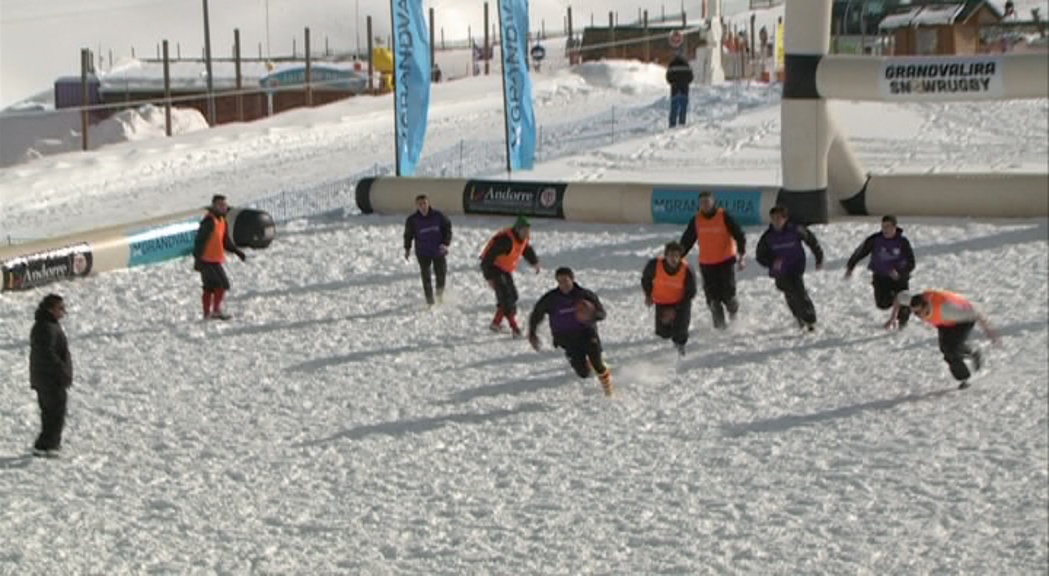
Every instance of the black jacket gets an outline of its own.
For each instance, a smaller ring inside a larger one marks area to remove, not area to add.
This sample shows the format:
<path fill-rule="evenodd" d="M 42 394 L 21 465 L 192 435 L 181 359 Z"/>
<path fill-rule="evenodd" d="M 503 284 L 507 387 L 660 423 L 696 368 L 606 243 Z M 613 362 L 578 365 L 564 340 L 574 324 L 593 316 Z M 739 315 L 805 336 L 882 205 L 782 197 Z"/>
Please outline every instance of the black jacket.
<path fill-rule="evenodd" d="M 200 259 L 204 252 L 205 248 L 215 229 L 215 220 L 210 216 L 206 216 L 200 223 L 195 239 L 193 251 L 194 263 L 195 269 L 199 268 Z M 243 259 L 243 252 L 232 241 L 227 233 L 223 239 L 223 246 L 226 251 L 234 253 Z M 214 211 L 209 208 L 209 212 L 216 218 L 226 219 L 225 215 L 220 214 Z"/>
<path fill-rule="evenodd" d="M 481 263 L 482 272 L 485 278 L 492 278 L 502 271 L 495 266 L 495 261 L 499 256 L 510 253 L 513 248 L 513 241 L 507 236 L 501 234 L 493 240 L 491 246 L 482 258 Z M 539 260 L 530 243 L 523 251 L 522 256 L 528 263 L 534 266 L 538 264 Z"/>
<path fill-rule="evenodd" d="M 66 336 L 58 321 L 48 309 L 38 308 L 35 314 L 35 322 L 31 330 L 30 341 L 31 345 L 30 360 L 30 379 L 32 389 L 69 388 L 72 384 L 73 368 Z"/>
<path fill-rule="evenodd" d="M 671 96 L 682 94 L 686 96 L 689 92 L 689 85 L 694 81 L 694 74 L 687 60 L 679 55 L 673 58 L 668 65 L 666 75 L 666 81 L 671 87 Z"/>
<path fill-rule="evenodd" d="M 900 244 L 901 256 L 905 259 L 906 263 L 904 270 L 897 270 L 902 278 L 908 278 L 916 266 L 916 262 L 912 246 L 909 241 L 903 234 L 903 228 L 897 228 L 897 234 Z M 848 260 L 846 267 L 850 272 L 858 265 L 860 261 L 872 254 L 875 243 L 879 236 L 883 236 L 881 232 L 877 232 L 868 236 L 865 240 L 853 253 Z"/>
<path fill-rule="evenodd" d="M 529 317 L 529 324 L 528 335 L 534 335 L 540 323 L 549 312 L 550 307 L 553 300 L 560 292 L 560 288 L 554 288 L 543 295 L 536 303 Z M 594 323 L 606 319 L 606 311 L 598 297 L 594 292 L 584 288 L 578 284 L 575 284 L 571 292 L 568 293 L 567 297 L 573 300 L 586 300 L 593 304 L 595 309 Z"/>
<path fill-rule="evenodd" d="M 769 244 L 768 236 L 774 231 L 774 227 L 770 224 L 759 240 L 756 250 L 755 259 L 761 267 L 770 268 L 773 264 L 773 255 L 772 248 Z M 821 246 L 813 233 L 806 226 L 798 225 L 797 228 L 802 242 L 809 247 L 814 256 L 817 266 L 821 266 L 824 261 L 824 253 Z"/>
<path fill-rule="evenodd" d="M 729 233 L 736 242 L 737 254 L 739 258 L 746 254 L 746 237 L 742 228 L 727 211 L 724 211 L 724 221 Z M 703 213 L 698 213 L 688 224 L 683 232 L 679 242 L 683 249 L 682 257 L 686 257 L 693 245 L 697 242 L 696 225 L 696 219 L 714 217 Z M 719 207 L 718 210 L 725 210 Z"/>
<path fill-rule="evenodd" d="M 647 296 L 651 296 L 653 289 L 653 284 L 659 259 L 654 257 L 647 264 L 643 271 L 641 283 L 644 292 Z M 697 285 L 695 272 L 689 267 L 685 279 L 685 298 L 678 305 L 689 303 L 697 295 Z M 664 262 L 664 269 L 668 274 L 674 273 L 667 269 L 665 260 Z M 681 266 L 687 265 L 682 261 Z"/>

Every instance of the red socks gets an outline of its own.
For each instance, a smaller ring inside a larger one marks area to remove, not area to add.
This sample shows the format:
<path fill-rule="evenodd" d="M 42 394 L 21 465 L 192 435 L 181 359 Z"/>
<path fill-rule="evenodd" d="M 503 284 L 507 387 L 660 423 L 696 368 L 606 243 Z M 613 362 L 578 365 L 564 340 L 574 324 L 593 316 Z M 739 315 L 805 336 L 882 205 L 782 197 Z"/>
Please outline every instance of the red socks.
<path fill-rule="evenodd" d="M 221 307 L 224 297 L 226 290 L 222 289 L 215 289 L 214 292 L 212 311 L 215 315 L 221 312 Z"/>
<path fill-rule="evenodd" d="M 504 314 L 501 308 L 498 308 L 492 321 L 493 326 L 500 326 L 504 318 Z"/>
<path fill-rule="evenodd" d="M 205 290 L 202 295 L 202 302 L 203 312 L 206 319 L 210 314 L 213 296 L 212 291 Z"/>
<path fill-rule="evenodd" d="M 508 315 L 507 318 L 509 325 L 513 332 L 519 332 L 519 328 L 516 319 L 516 315 Z"/>

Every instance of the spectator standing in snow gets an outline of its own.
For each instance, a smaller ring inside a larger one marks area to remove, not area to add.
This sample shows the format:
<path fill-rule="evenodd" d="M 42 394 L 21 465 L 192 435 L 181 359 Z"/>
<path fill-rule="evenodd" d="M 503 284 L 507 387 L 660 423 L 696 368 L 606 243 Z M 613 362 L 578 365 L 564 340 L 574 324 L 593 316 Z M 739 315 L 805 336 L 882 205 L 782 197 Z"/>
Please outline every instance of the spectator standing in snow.
<path fill-rule="evenodd" d="M 47 294 L 38 305 L 30 337 L 30 374 L 31 388 L 36 391 L 41 417 L 41 431 L 33 446 L 33 455 L 53 457 L 58 455 L 61 445 L 67 407 L 67 390 L 72 386 L 73 368 L 67 338 L 59 322 L 67 315 L 63 298 L 56 294 Z"/>
<path fill-rule="evenodd" d="M 680 54 L 676 54 L 667 66 L 666 81 L 670 86 L 670 113 L 669 124 L 670 128 L 685 124 L 689 101 L 689 93 L 690 85 L 694 79 L 694 74 L 687 60 Z"/>

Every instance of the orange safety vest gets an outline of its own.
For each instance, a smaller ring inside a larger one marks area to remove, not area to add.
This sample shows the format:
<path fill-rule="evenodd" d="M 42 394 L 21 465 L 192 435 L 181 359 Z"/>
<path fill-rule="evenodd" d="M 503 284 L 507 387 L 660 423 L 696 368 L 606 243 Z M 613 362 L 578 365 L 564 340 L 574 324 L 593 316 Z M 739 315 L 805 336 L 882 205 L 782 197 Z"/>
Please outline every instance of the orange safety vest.
<path fill-rule="evenodd" d="M 699 213 L 694 219 L 698 250 L 698 264 L 703 265 L 710 265 L 721 264 L 737 255 L 737 248 L 735 240 L 730 233 L 725 222 L 725 210 L 719 207 L 713 217 L 708 218 Z"/>
<path fill-rule="evenodd" d="M 944 320 L 943 315 L 943 308 L 944 304 L 949 303 L 962 308 L 971 308 L 972 304 L 967 299 L 960 295 L 955 293 L 943 290 L 931 290 L 923 292 L 923 297 L 929 304 L 929 308 L 927 313 L 920 317 L 926 322 L 937 328 L 954 326 L 956 322 Z"/>
<path fill-rule="evenodd" d="M 225 218 L 209 213 L 207 217 L 214 219 L 214 227 L 211 235 L 205 245 L 201 258 L 202 262 L 221 264 L 225 262 L 225 246 L 224 241 L 227 231 L 227 222 Z"/>
<path fill-rule="evenodd" d="M 652 296 L 653 303 L 661 305 L 676 305 L 684 299 L 685 293 L 686 279 L 688 272 L 688 265 L 682 260 L 677 271 L 673 274 L 667 273 L 664 267 L 664 257 L 657 257 L 655 274 L 653 279 Z"/>
<path fill-rule="evenodd" d="M 512 243 L 512 247 L 510 251 L 495 258 L 494 265 L 501 270 L 508 273 L 515 271 L 517 267 L 518 262 L 530 242 L 527 240 L 519 240 L 513 232 L 512 228 L 506 228 L 494 235 L 488 242 L 481 256 L 483 260 L 497 238 L 504 235 L 508 235 Z"/>

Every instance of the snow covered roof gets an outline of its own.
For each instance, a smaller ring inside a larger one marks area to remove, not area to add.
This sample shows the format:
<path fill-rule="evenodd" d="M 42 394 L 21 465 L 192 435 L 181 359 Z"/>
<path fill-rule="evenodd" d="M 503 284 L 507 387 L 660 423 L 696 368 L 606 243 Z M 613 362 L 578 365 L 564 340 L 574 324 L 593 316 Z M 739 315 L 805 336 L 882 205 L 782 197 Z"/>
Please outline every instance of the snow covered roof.
<path fill-rule="evenodd" d="M 101 91 L 162 91 L 164 84 L 163 62 L 129 59 L 115 66 L 110 70 L 97 72 Z M 184 60 L 169 63 L 171 89 L 177 92 L 202 91 L 207 89 L 207 75 L 205 62 Z M 243 87 L 259 87 L 260 80 L 272 74 L 292 68 L 305 66 L 305 62 L 283 62 L 276 66 L 260 61 L 241 61 L 241 81 Z M 213 86 L 217 90 L 229 90 L 236 88 L 236 72 L 235 63 L 231 61 L 212 61 Z M 322 69 L 328 71 L 343 70 L 349 74 L 353 71 L 353 62 L 325 62 L 313 62 L 315 70 L 320 74 Z"/>
<path fill-rule="evenodd" d="M 888 30 L 909 26 L 913 27 L 951 25 L 963 17 L 970 5 L 965 3 L 952 3 L 948 4 L 931 4 L 919 7 L 913 7 L 903 12 L 887 15 L 879 25 L 879 29 Z M 975 10 L 981 3 L 972 6 Z"/>
<path fill-rule="evenodd" d="M 911 25 L 914 19 L 922 9 L 920 6 L 916 8 L 911 8 L 904 12 L 889 15 L 884 18 L 879 25 L 879 28 L 884 29 L 893 29 Z"/>

